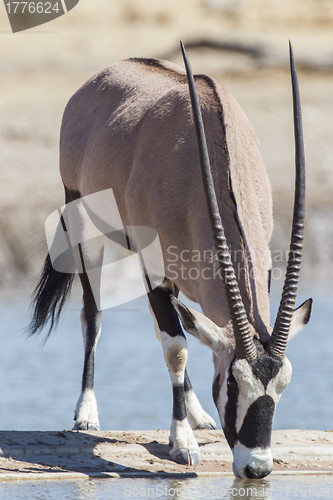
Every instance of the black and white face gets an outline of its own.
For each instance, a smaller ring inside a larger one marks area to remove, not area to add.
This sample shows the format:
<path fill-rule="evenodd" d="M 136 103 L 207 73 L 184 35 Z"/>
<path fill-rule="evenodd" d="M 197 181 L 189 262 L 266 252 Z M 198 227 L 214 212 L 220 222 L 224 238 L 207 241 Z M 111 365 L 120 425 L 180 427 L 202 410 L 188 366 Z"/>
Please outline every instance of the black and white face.
<path fill-rule="evenodd" d="M 258 357 L 251 359 L 235 358 L 235 342 L 230 328 L 221 328 L 204 315 L 185 306 L 178 300 L 173 297 L 172 302 L 186 331 L 192 334 L 204 344 L 211 348 L 214 354 L 215 373 L 213 387 L 213 397 L 218 410 L 223 430 L 229 445 L 233 453 L 233 468 L 235 476 L 242 478 L 261 478 L 271 473 L 273 462 L 270 446 L 274 411 L 283 391 L 290 381 L 292 370 L 290 362 L 285 356 L 281 359 L 275 358 L 269 354 L 258 340 L 254 341 Z M 297 335 L 309 320 L 312 302 L 311 298 L 294 311 L 289 334 L 288 341 Z"/>
<path fill-rule="evenodd" d="M 269 474 L 274 466 L 270 446 L 271 441 L 272 423 L 275 409 L 283 391 L 290 381 L 292 370 L 291 365 L 288 359 L 278 360 L 272 357 L 260 346 L 258 350 L 258 356 L 255 360 L 251 360 L 235 358 L 226 370 L 225 364 L 220 362 L 217 356 L 215 356 L 215 367 L 216 371 L 213 387 L 213 395 L 220 417 L 222 427 L 229 445 L 233 453 L 233 470 L 236 477 L 243 478 L 261 478 Z"/>

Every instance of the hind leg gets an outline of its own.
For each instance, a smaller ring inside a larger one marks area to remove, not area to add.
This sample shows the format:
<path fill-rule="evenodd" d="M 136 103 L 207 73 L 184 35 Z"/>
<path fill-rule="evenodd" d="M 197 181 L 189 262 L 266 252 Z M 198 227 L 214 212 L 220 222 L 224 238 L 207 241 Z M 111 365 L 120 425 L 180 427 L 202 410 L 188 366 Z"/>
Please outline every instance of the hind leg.
<path fill-rule="evenodd" d="M 101 322 L 100 289 L 104 250 L 104 237 L 94 224 L 88 213 L 91 204 L 99 210 L 98 198 L 92 200 L 80 198 L 80 193 L 76 191 L 70 191 L 65 186 L 65 195 L 66 205 L 61 216 L 62 226 L 68 246 L 71 247 L 76 269 L 79 275 L 83 291 L 83 306 L 81 312 L 81 322 L 84 347 L 84 363 L 81 386 L 81 392 L 76 407 L 74 417 L 75 423 L 73 429 L 78 430 L 100 430 L 97 405 L 94 391 L 94 380 L 95 358 L 97 343 L 100 336 Z"/>
<path fill-rule="evenodd" d="M 76 406 L 74 418 L 75 422 L 73 430 L 100 430 L 97 403 L 94 391 L 94 381 L 95 355 L 97 343 L 100 336 L 101 328 L 101 317 L 102 313 L 97 309 L 95 301 L 88 278 L 86 274 L 80 274 L 80 278 L 83 289 L 83 307 L 81 313 L 82 334 L 84 343 L 84 364 L 82 378 L 81 393 Z"/>
<path fill-rule="evenodd" d="M 73 245 L 73 254 L 83 290 L 83 306 L 81 312 L 81 324 L 84 347 L 84 362 L 81 386 L 81 392 L 77 402 L 74 417 L 75 422 L 73 430 L 100 430 L 96 397 L 94 391 L 95 353 L 101 330 L 100 291 L 101 276 L 104 248 L 104 238 L 97 229 L 92 232 L 92 228 L 86 235 L 86 228 L 89 223 L 89 219 L 81 204 L 77 204 L 68 217 L 69 234 L 75 233 L 75 241 L 81 241 L 77 245 Z"/>

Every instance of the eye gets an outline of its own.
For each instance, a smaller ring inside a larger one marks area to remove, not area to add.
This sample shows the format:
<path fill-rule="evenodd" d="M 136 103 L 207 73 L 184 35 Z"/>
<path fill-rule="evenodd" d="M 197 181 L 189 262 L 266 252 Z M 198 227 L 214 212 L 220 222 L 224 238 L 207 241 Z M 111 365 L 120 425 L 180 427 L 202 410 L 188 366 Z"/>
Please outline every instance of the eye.
<path fill-rule="evenodd" d="M 236 381 L 234 377 L 232 375 L 228 377 L 227 384 L 228 390 L 230 390 L 232 392 L 237 392 L 238 390 L 238 386 Z"/>

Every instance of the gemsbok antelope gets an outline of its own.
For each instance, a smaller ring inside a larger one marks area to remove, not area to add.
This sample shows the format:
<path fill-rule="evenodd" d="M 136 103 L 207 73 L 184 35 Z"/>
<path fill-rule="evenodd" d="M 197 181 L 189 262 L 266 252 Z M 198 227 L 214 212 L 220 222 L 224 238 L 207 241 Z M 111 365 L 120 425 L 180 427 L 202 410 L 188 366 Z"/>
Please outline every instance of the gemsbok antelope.
<path fill-rule="evenodd" d="M 257 140 L 248 119 L 228 91 L 213 79 L 203 75 L 193 77 L 185 51 L 182 45 L 186 72 L 174 64 L 162 60 L 133 58 L 116 63 L 93 77 L 76 92 L 67 104 L 62 121 L 60 143 L 60 169 L 67 203 L 112 187 L 124 227 L 143 226 L 154 228 L 158 234 L 164 258 L 165 278 L 161 284 L 148 292 L 149 305 L 170 375 L 173 389 L 173 410 L 170 434 L 171 458 L 181 464 L 199 465 L 199 447 L 191 429 L 215 428 L 215 422 L 203 409 L 193 390 L 186 370 L 187 344 L 182 327 L 212 349 L 215 371 L 213 385 L 213 396 L 225 435 L 233 454 L 233 472 L 239 478 L 262 478 L 271 472 L 273 464 L 270 446 L 273 416 L 277 402 L 291 378 L 291 365 L 285 354 L 287 342 L 299 332 L 310 318 L 312 299 L 308 300 L 294 310 L 299 275 L 303 242 L 305 191 L 305 169 L 300 100 L 294 58 L 290 47 L 296 153 L 296 171 L 294 212 L 289 257 L 282 296 L 274 327 L 270 327 L 269 290 L 272 264 L 269 245 L 272 229 L 272 205 L 270 185 L 258 148 Z M 77 267 L 83 290 L 82 326 L 85 354 L 81 393 L 76 407 L 74 430 L 99 429 L 97 405 L 94 393 L 94 357 L 100 332 L 101 312 L 97 306 L 87 274 L 87 268 L 101 262 L 103 247 L 91 255 L 82 238 L 75 255 L 85 256 L 85 266 Z M 74 273 L 62 273 L 54 269 L 48 254 L 40 281 L 35 290 L 31 332 L 36 333 L 51 319 L 51 329 L 58 319 L 72 285 Z M 177 299 L 179 291 L 202 307 L 203 314 L 185 306 Z M 131 239 L 131 249 L 140 250 L 140 241 Z M 185 262 L 190 261 L 191 269 L 186 268 Z M 92 212 L 91 219 L 98 226 Z"/>

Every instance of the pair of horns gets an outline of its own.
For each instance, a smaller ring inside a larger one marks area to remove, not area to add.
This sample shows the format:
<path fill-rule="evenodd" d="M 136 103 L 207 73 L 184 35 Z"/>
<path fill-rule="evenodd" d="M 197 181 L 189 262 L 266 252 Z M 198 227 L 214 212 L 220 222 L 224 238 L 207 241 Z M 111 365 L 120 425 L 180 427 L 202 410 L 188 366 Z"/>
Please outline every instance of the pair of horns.
<path fill-rule="evenodd" d="M 203 182 L 208 212 L 218 258 L 218 265 L 224 281 L 227 302 L 235 336 L 237 357 L 252 360 L 257 357 L 257 350 L 254 343 L 249 323 L 232 263 L 218 206 L 210 164 L 201 110 L 196 90 L 192 70 L 183 43 L 180 42 L 186 70 L 196 133 Z M 270 341 L 266 350 L 273 356 L 280 359 L 284 358 L 296 298 L 300 269 L 303 244 L 304 230 L 305 195 L 305 160 L 300 97 L 296 70 L 292 47 L 289 42 L 293 101 L 295 145 L 295 161 L 296 171 L 293 219 L 290 249 L 283 291 L 277 316 Z"/>

